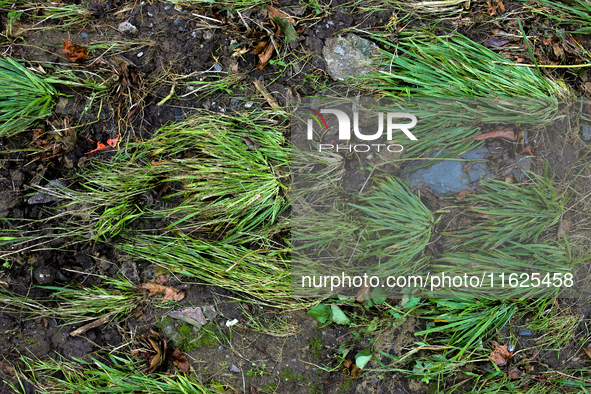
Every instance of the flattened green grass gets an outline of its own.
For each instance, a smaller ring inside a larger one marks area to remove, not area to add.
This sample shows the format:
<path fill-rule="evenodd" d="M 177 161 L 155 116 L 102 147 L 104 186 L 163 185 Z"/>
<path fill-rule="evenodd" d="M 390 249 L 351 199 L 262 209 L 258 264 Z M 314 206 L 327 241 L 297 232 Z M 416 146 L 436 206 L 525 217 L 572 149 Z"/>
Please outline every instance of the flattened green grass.
<path fill-rule="evenodd" d="M 51 115 L 55 97 L 59 94 L 54 87 L 38 74 L 29 70 L 15 60 L 9 57 L 0 57 L 0 137 L 9 137 L 17 134 L 24 130 L 36 121 Z"/>

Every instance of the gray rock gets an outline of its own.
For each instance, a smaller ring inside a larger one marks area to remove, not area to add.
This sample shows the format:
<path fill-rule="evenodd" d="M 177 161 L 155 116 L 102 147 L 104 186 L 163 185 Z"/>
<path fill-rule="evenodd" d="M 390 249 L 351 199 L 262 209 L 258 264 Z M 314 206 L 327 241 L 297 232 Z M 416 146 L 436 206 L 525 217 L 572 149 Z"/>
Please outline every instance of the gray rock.
<path fill-rule="evenodd" d="M 213 32 L 210 30 L 205 30 L 203 33 L 203 39 L 206 41 L 211 40 L 213 37 Z"/>
<path fill-rule="evenodd" d="M 345 38 L 339 37 L 327 39 L 322 51 L 329 75 L 335 80 L 343 80 L 348 77 L 353 76 L 359 76 L 372 72 L 370 61 L 372 54 L 378 50 L 378 47 L 370 41 L 349 33 Z"/>
<path fill-rule="evenodd" d="M 223 70 L 223 68 L 219 63 L 215 63 L 214 66 L 213 65 L 215 71 L 219 72 Z"/>
<path fill-rule="evenodd" d="M 529 171 L 531 166 L 531 158 L 530 156 L 522 155 L 521 154 L 516 157 L 516 161 L 518 165 L 518 167 L 512 170 L 511 174 L 517 178 L 515 179 L 521 180 L 527 171 Z"/>
<path fill-rule="evenodd" d="M 83 37 L 81 38 L 87 39 L 88 37 L 88 33 L 87 33 L 83 31 L 82 33 L 81 31 L 80 35 Z"/>
<path fill-rule="evenodd" d="M 242 100 L 237 99 L 233 98 L 235 99 L 231 99 L 231 105 L 232 109 L 236 110 L 241 106 L 242 102 Z"/>
<path fill-rule="evenodd" d="M 118 25 L 118 30 L 123 33 L 128 32 L 131 34 L 133 34 L 137 33 L 137 29 L 135 26 L 128 22 L 123 22 Z"/>
<path fill-rule="evenodd" d="M 63 180 L 58 179 L 49 181 L 45 188 L 32 196 L 27 200 L 27 204 L 43 204 L 55 201 L 59 201 L 60 199 L 57 195 L 57 190 L 66 187 Z"/>
<path fill-rule="evenodd" d="M 434 192 L 439 195 L 451 193 L 456 193 L 464 189 L 469 189 L 475 186 L 475 183 L 486 177 L 493 177 L 492 173 L 486 169 L 486 162 L 475 162 L 466 173 L 462 169 L 471 161 L 484 159 L 489 152 L 486 148 L 481 147 L 465 153 L 457 158 L 469 161 L 447 160 L 440 161 L 430 166 L 420 168 L 410 173 L 408 178 L 414 188 L 418 188 L 417 182 L 423 182 L 433 189 Z"/>
<path fill-rule="evenodd" d="M 179 17 L 177 17 L 173 22 L 174 25 L 180 25 L 182 22 L 181 18 Z"/>
<path fill-rule="evenodd" d="M 582 127 L 581 125 L 582 137 L 585 141 L 591 141 L 591 126 L 587 126 L 583 125 Z"/>
<path fill-rule="evenodd" d="M 232 364 L 230 368 L 229 367 L 230 372 L 235 373 L 237 374 L 241 372 L 241 370 L 233 364 Z"/>

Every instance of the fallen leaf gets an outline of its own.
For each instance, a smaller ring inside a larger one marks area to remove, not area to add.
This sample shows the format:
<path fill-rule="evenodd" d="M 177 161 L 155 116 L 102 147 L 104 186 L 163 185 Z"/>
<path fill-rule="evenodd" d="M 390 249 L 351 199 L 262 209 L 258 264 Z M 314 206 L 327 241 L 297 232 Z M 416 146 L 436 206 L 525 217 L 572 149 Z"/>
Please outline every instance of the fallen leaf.
<path fill-rule="evenodd" d="M 523 150 L 521 153 L 526 154 L 533 156 L 535 156 L 535 152 L 534 154 L 533 149 L 530 145 L 527 145 Z"/>
<path fill-rule="evenodd" d="M 172 311 L 167 315 L 177 320 L 181 320 L 198 328 L 200 328 L 206 324 L 205 317 L 200 307 L 185 309 L 181 311 Z"/>
<path fill-rule="evenodd" d="M 350 375 L 352 378 L 356 378 L 357 374 L 362 370 L 356 365 L 354 363 L 351 369 L 350 374 Z"/>
<path fill-rule="evenodd" d="M 86 60 L 87 56 L 87 47 L 81 46 L 73 43 L 72 39 L 65 39 L 63 45 L 62 50 L 64 54 L 67 58 L 73 62 L 82 62 Z"/>
<path fill-rule="evenodd" d="M 508 372 L 508 377 L 511 379 L 517 379 L 521 377 L 522 371 L 515 367 Z"/>
<path fill-rule="evenodd" d="M 510 42 L 509 40 L 494 38 L 496 37 L 491 37 L 487 39 L 486 39 L 483 44 L 488 47 L 500 47 Z"/>
<path fill-rule="evenodd" d="M 153 161 L 150 163 L 154 166 L 158 166 L 162 164 L 163 163 L 168 162 L 168 160 L 164 159 L 166 160 L 158 161 Z M 156 282 L 158 283 L 158 279 Z"/>
<path fill-rule="evenodd" d="M 97 148 L 91 151 L 86 153 L 86 154 L 90 154 L 95 152 L 104 150 L 110 147 L 116 147 L 119 137 L 115 137 L 117 138 L 112 138 L 107 140 L 107 145 L 104 144 L 99 141 L 97 143 Z M 88 139 L 92 142 L 94 142 L 95 141 Z"/>
<path fill-rule="evenodd" d="M 591 358 L 591 345 L 588 346 L 588 347 L 584 349 L 584 351 L 587 355 L 588 356 Z"/>
<path fill-rule="evenodd" d="M 496 15 L 496 5 L 490 3 L 492 2 L 488 1 L 487 0 L 486 4 L 488 8 L 487 11 L 490 16 L 492 16 Z"/>
<path fill-rule="evenodd" d="M 274 50 L 274 45 L 271 43 L 269 43 L 264 51 L 258 55 L 259 57 L 259 64 L 258 64 L 256 69 L 259 70 L 263 70 L 266 66 L 271 58 Z"/>
<path fill-rule="evenodd" d="M 514 183 L 515 181 L 514 177 L 512 176 L 507 176 L 509 177 L 505 177 L 505 182 L 508 183 Z"/>
<path fill-rule="evenodd" d="M 356 296 L 356 301 L 359 303 L 364 303 L 366 300 L 366 295 L 368 300 L 370 297 L 371 292 L 371 288 L 364 285 L 359 289 L 359 290 Z"/>
<path fill-rule="evenodd" d="M 295 22 L 292 17 L 276 8 L 269 5 L 267 5 L 267 8 L 271 17 L 275 17 L 284 18 L 288 20 L 292 25 L 296 23 Z"/>
<path fill-rule="evenodd" d="M 345 368 L 349 368 L 353 365 L 353 361 L 351 359 L 347 358 L 343 363 L 343 364 Z"/>
<path fill-rule="evenodd" d="M 543 44 L 547 46 L 552 44 L 554 40 L 554 36 L 546 38 L 545 37 L 542 41 Z"/>
<path fill-rule="evenodd" d="M 149 296 L 160 294 L 164 294 L 164 300 L 180 301 L 185 297 L 185 293 L 172 287 L 160 285 L 150 281 L 140 286 L 142 288 L 150 291 Z"/>
<path fill-rule="evenodd" d="M 147 373 L 151 373 L 162 363 L 163 359 L 162 354 L 163 354 L 160 348 L 156 342 L 151 338 L 148 338 L 149 341 L 156 353 L 151 359 Z"/>
<path fill-rule="evenodd" d="M 253 47 L 252 52 L 257 55 L 263 51 L 268 46 L 269 42 L 270 41 L 261 41 Z"/>
<path fill-rule="evenodd" d="M 565 236 L 567 232 L 569 232 L 572 228 L 572 222 L 567 220 L 561 220 L 559 226 L 558 230 L 557 235 L 559 238 Z"/>
<path fill-rule="evenodd" d="M 497 345 L 493 351 L 490 356 L 492 361 L 498 366 L 501 366 L 506 365 L 508 359 L 512 357 L 513 353 L 508 350 L 507 346 L 503 345 Z"/>
<path fill-rule="evenodd" d="M 497 3 L 497 5 L 499 9 L 501 12 L 505 12 L 505 10 L 506 10 L 504 5 L 502 1 L 500 0 L 498 0 Z"/>
<path fill-rule="evenodd" d="M 558 43 L 554 43 L 552 46 L 553 47 L 553 51 L 556 57 L 560 59 L 564 57 L 564 52 L 562 48 Z"/>
<path fill-rule="evenodd" d="M 456 196 L 456 200 L 459 202 L 471 195 L 473 195 L 477 193 L 473 190 L 467 189 L 461 189 Z"/>
<path fill-rule="evenodd" d="M 168 282 L 167 276 L 164 274 L 162 274 L 158 276 L 158 277 L 155 281 L 155 283 L 160 284 L 164 284 Z"/>
<path fill-rule="evenodd" d="M 190 365 L 187 358 L 183 352 L 181 352 L 177 347 L 172 354 L 172 356 L 175 360 L 173 361 L 173 365 L 175 365 L 179 370 L 180 371 L 186 374 L 189 374 L 190 370 Z"/>
<path fill-rule="evenodd" d="M 243 139 L 246 145 L 250 148 L 255 150 L 260 148 L 260 143 L 257 142 L 253 140 L 248 136 L 245 134 L 243 134 Z"/>
<path fill-rule="evenodd" d="M 515 135 L 513 130 L 495 130 L 497 129 L 493 130 L 493 131 L 481 134 L 476 136 L 472 138 L 472 140 L 476 140 L 478 141 L 499 138 L 504 138 L 511 141 L 515 141 Z"/>

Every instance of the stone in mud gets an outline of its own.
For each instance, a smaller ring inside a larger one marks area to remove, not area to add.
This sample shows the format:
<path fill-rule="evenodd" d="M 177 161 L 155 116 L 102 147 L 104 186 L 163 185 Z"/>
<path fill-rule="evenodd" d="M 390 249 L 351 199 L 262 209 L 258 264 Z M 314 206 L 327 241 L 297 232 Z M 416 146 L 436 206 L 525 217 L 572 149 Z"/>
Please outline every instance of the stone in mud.
<path fill-rule="evenodd" d="M 486 177 L 492 177 L 492 173 L 486 169 L 486 162 L 474 162 L 470 167 L 465 167 L 473 161 L 485 159 L 489 152 L 485 147 L 480 147 L 463 154 L 457 158 L 462 159 L 466 161 L 450 160 L 446 160 L 440 161 L 430 166 L 420 168 L 407 176 L 413 188 L 418 188 L 417 182 L 424 182 L 438 195 L 457 193 L 464 189 L 470 189 L 476 186 L 477 182 Z"/>
<path fill-rule="evenodd" d="M 343 80 L 349 77 L 353 77 L 367 74 L 372 72 L 372 68 L 370 64 L 371 57 L 379 48 L 372 42 L 352 34 L 348 34 L 345 38 L 341 37 L 331 38 L 327 39 L 322 51 L 329 75 L 335 80 Z"/>

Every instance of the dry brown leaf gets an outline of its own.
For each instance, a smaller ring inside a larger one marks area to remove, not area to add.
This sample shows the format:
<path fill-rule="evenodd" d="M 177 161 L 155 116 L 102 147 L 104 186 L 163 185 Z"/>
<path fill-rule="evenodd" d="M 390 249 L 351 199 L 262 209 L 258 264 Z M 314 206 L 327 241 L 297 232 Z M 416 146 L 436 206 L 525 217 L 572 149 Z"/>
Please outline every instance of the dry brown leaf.
<path fill-rule="evenodd" d="M 522 371 L 515 367 L 508 372 L 508 377 L 511 379 L 517 379 L 521 377 L 522 373 Z"/>
<path fill-rule="evenodd" d="M 515 181 L 514 177 L 512 176 L 507 176 L 509 177 L 505 177 L 505 182 L 508 183 L 514 183 Z"/>
<path fill-rule="evenodd" d="M 497 3 L 497 5 L 499 9 L 501 12 L 505 12 L 505 10 L 506 10 L 504 5 L 502 1 L 500 0 L 498 0 Z"/>
<path fill-rule="evenodd" d="M 271 58 L 274 51 L 274 45 L 271 43 L 269 43 L 266 48 L 262 53 L 259 53 L 259 64 L 258 64 L 256 69 L 259 70 L 263 70 L 266 66 Z"/>
<path fill-rule="evenodd" d="M 588 356 L 591 358 L 591 345 L 588 346 L 588 347 L 584 349 L 584 351 L 587 355 Z"/>
<path fill-rule="evenodd" d="M 458 202 L 461 201 L 467 197 L 471 195 L 473 195 L 477 193 L 473 190 L 467 189 L 461 189 L 456 196 L 456 199 Z"/>
<path fill-rule="evenodd" d="M 82 62 L 86 60 L 87 56 L 87 47 L 81 46 L 73 43 L 72 39 L 66 39 L 63 44 L 62 51 L 67 58 L 74 62 Z"/>
<path fill-rule="evenodd" d="M 564 236 L 565 234 L 571 230 L 572 226 L 572 222 L 567 220 L 561 220 L 559 226 L 558 230 L 557 235 L 559 238 Z"/>
<path fill-rule="evenodd" d="M 160 294 L 164 294 L 164 300 L 180 301 L 184 298 L 185 294 L 184 292 L 174 288 L 167 286 L 160 285 L 153 282 L 149 281 L 140 287 L 150 291 L 149 296 Z"/>
<path fill-rule="evenodd" d="M 352 360 L 348 358 L 343 362 L 344 367 L 346 368 L 350 368 L 353 364 Z"/>
<path fill-rule="evenodd" d="M 263 51 L 268 46 L 269 42 L 270 41 L 261 41 L 253 47 L 252 52 L 257 55 Z"/>
<path fill-rule="evenodd" d="M 175 360 L 173 361 L 173 365 L 175 365 L 179 370 L 180 371 L 186 374 L 189 374 L 190 370 L 190 365 L 187 358 L 183 352 L 181 352 L 177 347 L 172 354 L 172 356 Z"/>
<path fill-rule="evenodd" d="M 527 154 L 533 156 L 535 156 L 536 155 L 533 150 L 533 148 L 529 145 L 528 145 L 523 149 L 522 153 L 525 154 Z"/>
<path fill-rule="evenodd" d="M 267 8 L 271 17 L 276 17 L 283 18 L 287 19 L 292 25 L 296 24 L 292 17 L 277 9 L 267 4 Z"/>
<path fill-rule="evenodd" d="M 156 342 L 151 338 L 148 338 L 148 339 L 156 353 L 152 358 L 150 362 L 150 364 L 147 373 L 152 373 L 162 362 L 163 361 L 162 352 L 160 348 Z"/>
<path fill-rule="evenodd" d="M 167 276 L 164 274 L 160 274 L 155 281 L 158 284 L 164 284 L 168 282 Z M 161 163 L 162 162 L 157 162 L 157 164 L 153 164 L 156 162 L 151 163 L 156 166 L 160 165 Z M 165 161 L 164 159 L 163 162 Z"/>
<path fill-rule="evenodd" d="M 366 300 L 366 295 L 368 300 L 370 297 L 371 292 L 371 288 L 364 285 L 359 289 L 359 290 L 356 296 L 356 301 L 359 303 L 364 303 Z"/>
<path fill-rule="evenodd" d="M 564 56 L 564 51 L 561 46 L 557 43 L 552 44 L 553 50 L 555 56 L 560 59 L 561 58 Z"/>
<path fill-rule="evenodd" d="M 487 1 L 486 4 L 488 8 L 487 11 L 490 16 L 493 16 L 497 14 L 496 9 L 496 5 L 491 3 L 490 1 Z"/>
<path fill-rule="evenodd" d="M 515 134 L 513 130 L 498 130 L 494 129 L 496 130 L 478 135 L 472 138 L 472 140 L 476 140 L 478 141 L 499 138 L 504 138 L 511 141 L 515 141 Z"/>
<path fill-rule="evenodd" d="M 512 357 L 513 353 L 508 350 L 507 346 L 503 345 L 497 345 L 493 351 L 490 356 L 492 361 L 498 366 L 501 366 L 506 365 L 508 359 Z"/>
<path fill-rule="evenodd" d="M 352 378 L 356 378 L 357 374 L 362 370 L 355 364 L 354 363 L 351 369 L 350 375 Z"/>

